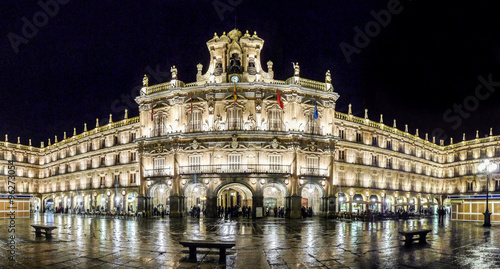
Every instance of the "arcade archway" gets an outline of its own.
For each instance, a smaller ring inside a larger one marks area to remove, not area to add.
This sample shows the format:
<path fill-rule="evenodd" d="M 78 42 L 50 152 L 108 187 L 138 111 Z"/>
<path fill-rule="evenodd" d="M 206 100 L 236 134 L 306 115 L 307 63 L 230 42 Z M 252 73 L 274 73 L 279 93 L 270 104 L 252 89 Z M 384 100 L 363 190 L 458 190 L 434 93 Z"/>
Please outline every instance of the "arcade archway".
<path fill-rule="evenodd" d="M 138 196 L 137 192 L 133 192 L 126 195 L 126 204 L 127 212 L 131 212 L 136 213 L 137 211 L 137 196 Z"/>
<path fill-rule="evenodd" d="M 217 204 L 219 216 L 228 216 L 235 217 L 243 215 L 243 208 L 251 208 L 253 203 L 253 195 L 251 190 L 246 186 L 240 183 L 231 183 L 221 187 L 217 192 Z"/>
<path fill-rule="evenodd" d="M 323 197 L 323 188 L 322 188 L 316 184 L 308 183 L 309 184 L 305 184 L 302 188 L 301 194 L 302 198 L 302 207 L 308 208 L 312 208 L 313 215 L 318 215 L 320 211 L 321 205 L 321 197 Z"/>
<path fill-rule="evenodd" d="M 196 207 L 201 208 L 199 209 L 203 211 L 206 208 L 207 204 L 207 188 L 205 184 L 201 183 L 193 183 L 188 185 L 185 189 L 186 203 L 186 209 L 190 211 L 192 208 Z"/>
<path fill-rule="evenodd" d="M 264 202 L 264 209 L 265 213 L 269 216 L 274 216 L 274 209 L 276 209 L 278 214 L 281 208 L 284 212 L 285 202 L 285 198 L 287 194 L 286 191 L 286 187 L 279 183 L 271 182 L 266 185 L 263 190 Z"/>
<path fill-rule="evenodd" d="M 156 184 L 151 187 L 150 192 L 150 196 L 152 199 L 152 208 L 156 207 L 158 210 L 158 212 L 163 212 L 161 211 L 166 210 L 166 212 L 170 212 L 170 197 L 171 189 L 168 185 L 164 183 L 159 183 L 161 184 Z"/>

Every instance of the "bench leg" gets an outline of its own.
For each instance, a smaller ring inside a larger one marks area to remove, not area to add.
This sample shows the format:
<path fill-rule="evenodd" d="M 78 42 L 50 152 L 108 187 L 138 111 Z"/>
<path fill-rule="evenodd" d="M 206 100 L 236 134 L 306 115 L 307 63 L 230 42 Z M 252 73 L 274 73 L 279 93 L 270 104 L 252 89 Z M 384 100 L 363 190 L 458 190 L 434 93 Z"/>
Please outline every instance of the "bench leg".
<path fill-rule="evenodd" d="M 189 247 L 189 260 L 192 261 L 196 261 L 196 247 Z"/>
<path fill-rule="evenodd" d="M 224 262 L 225 264 L 226 258 L 226 248 L 220 248 L 220 256 L 219 260 L 220 262 Z"/>
<path fill-rule="evenodd" d="M 40 229 L 36 229 L 35 232 L 35 236 L 37 237 L 41 237 L 42 235 L 41 234 L 41 230 Z"/>
<path fill-rule="evenodd" d="M 425 234 L 421 234 L 419 239 L 419 243 L 421 244 L 425 244 L 426 242 L 426 237 L 427 233 L 423 233 Z"/>
<path fill-rule="evenodd" d="M 413 236 L 411 235 L 406 235 L 405 238 L 405 246 L 410 246 L 412 243 Z"/>
<path fill-rule="evenodd" d="M 52 237 L 51 232 L 50 230 L 46 230 L 45 234 L 46 236 L 46 238 L 51 238 Z"/>

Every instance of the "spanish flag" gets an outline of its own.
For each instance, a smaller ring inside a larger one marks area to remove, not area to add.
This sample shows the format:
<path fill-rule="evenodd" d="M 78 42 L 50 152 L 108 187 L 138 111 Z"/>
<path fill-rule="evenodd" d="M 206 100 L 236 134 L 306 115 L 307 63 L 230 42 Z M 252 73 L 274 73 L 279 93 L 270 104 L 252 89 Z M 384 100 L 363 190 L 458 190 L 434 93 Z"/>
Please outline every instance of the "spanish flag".
<path fill-rule="evenodd" d="M 234 82 L 234 102 L 237 102 L 237 94 L 236 89 L 236 85 Z"/>
<path fill-rule="evenodd" d="M 277 102 L 281 108 L 282 110 L 284 107 L 284 105 L 282 99 L 281 101 L 281 96 L 278 90 L 277 93 Z"/>
<path fill-rule="evenodd" d="M 152 105 L 151 108 L 151 121 L 154 121 L 154 105 Z"/>

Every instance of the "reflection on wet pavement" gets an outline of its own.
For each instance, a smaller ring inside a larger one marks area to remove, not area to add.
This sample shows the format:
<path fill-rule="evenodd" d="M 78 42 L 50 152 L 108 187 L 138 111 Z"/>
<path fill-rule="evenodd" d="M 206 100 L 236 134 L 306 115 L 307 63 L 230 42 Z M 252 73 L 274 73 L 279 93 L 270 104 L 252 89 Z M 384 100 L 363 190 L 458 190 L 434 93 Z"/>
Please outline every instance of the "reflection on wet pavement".
<path fill-rule="evenodd" d="M 38 214 L 29 219 L 16 219 L 16 262 L 8 261 L 7 220 L 0 220 L 0 229 L 5 229 L 0 234 L 0 268 L 228 268 L 454 268 L 500 268 L 500 226 L 485 228 L 479 223 L 445 221 L 442 225 L 435 219 L 430 219 L 369 222 L 329 220 L 316 218 L 301 220 L 276 219 L 248 220 L 193 219 L 189 217 L 182 219 L 117 219 L 106 217 L 88 217 L 47 214 Z M 236 240 L 236 247 L 228 250 L 226 264 L 218 261 L 218 249 L 200 249 L 197 254 L 197 262 L 188 262 L 188 250 L 177 243 L 183 239 Z M 414 244 L 410 247 L 403 247 L 402 237 L 398 237 L 397 229 L 415 229 L 432 228 L 427 237 L 427 245 Z M 52 239 L 37 238 L 29 225 L 34 223 L 49 223 L 57 226 Z"/>

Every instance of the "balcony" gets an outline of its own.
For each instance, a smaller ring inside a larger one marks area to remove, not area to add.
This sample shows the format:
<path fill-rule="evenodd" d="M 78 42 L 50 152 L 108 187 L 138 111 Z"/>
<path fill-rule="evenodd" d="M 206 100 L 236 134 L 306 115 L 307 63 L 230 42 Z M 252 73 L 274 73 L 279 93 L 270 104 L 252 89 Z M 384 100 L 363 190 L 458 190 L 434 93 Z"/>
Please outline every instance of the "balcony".
<path fill-rule="evenodd" d="M 328 175 L 328 169 L 324 168 L 317 168 L 301 167 L 300 171 L 300 175 L 303 176 L 312 176 L 327 177 Z"/>
<path fill-rule="evenodd" d="M 215 165 L 208 165 L 186 166 L 180 166 L 180 173 L 185 175 L 190 174 L 229 174 L 233 173 L 238 174 L 290 174 L 290 165 L 280 165 L 258 164 L 219 164 Z"/>
<path fill-rule="evenodd" d="M 144 175 L 146 177 L 161 177 L 170 176 L 173 174 L 171 168 L 162 168 L 160 169 L 151 169 L 145 170 Z"/>

